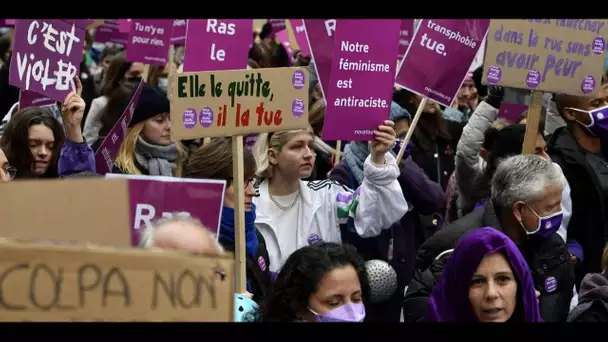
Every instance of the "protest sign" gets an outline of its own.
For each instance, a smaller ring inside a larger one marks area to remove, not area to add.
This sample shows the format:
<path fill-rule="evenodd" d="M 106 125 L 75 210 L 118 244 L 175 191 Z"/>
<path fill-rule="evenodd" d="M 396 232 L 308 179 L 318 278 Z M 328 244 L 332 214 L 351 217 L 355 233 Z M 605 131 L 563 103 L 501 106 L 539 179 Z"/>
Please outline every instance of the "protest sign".
<path fill-rule="evenodd" d="M 128 105 L 119 119 L 106 136 L 95 153 L 96 172 L 100 174 L 111 173 L 114 165 L 114 162 L 123 141 L 127 134 L 127 130 L 138 102 L 143 86 L 143 80 L 135 90 Z"/>
<path fill-rule="evenodd" d="M 326 104 L 327 108 L 323 132 L 323 140 L 373 140 L 373 131 L 389 117 L 398 49 L 398 44 L 401 24 L 400 20 L 339 19 L 334 36 L 334 45 L 330 81 L 326 97 Z"/>
<path fill-rule="evenodd" d="M 62 102 L 70 92 L 75 90 L 74 76 L 78 75 L 83 52 L 85 35 L 84 30 L 61 20 L 51 19 L 19 19 L 16 24 L 9 75 L 9 83 L 18 88 L 33 91 Z"/>
<path fill-rule="evenodd" d="M 35 92 L 26 90 L 20 89 L 19 96 L 19 109 L 30 107 L 42 107 L 51 105 L 55 105 L 57 101 L 53 99 L 43 95 L 41 95 Z"/>
<path fill-rule="evenodd" d="M 315 64 L 315 68 L 317 72 L 319 81 L 324 98 L 326 97 L 326 93 L 329 85 L 331 68 L 332 56 L 334 44 L 333 43 L 334 40 L 332 36 L 336 27 L 336 19 L 304 19 L 305 29 L 306 34 L 311 53 L 312 58 Z"/>
<path fill-rule="evenodd" d="M 136 247 L 139 243 L 141 231 L 155 219 L 172 217 L 174 214 L 199 219 L 207 229 L 218 236 L 226 182 L 222 180 L 191 179 L 168 177 L 115 174 L 107 174 L 106 179 L 127 178 L 130 205 L 131 219 L 132 244 Z"/>
<path fill-rule="evenodd" d="M 253 21 L 250 19 L 189 19 L 187 23 L 186 42 L 184 57 L 183 72 L 219 70 L 229 70 L 244 69 L 247 65 L 248 61 L 249 45 L 252 39 L 252 29 Z"/>
<path fill-rule="evenodd" d="M 503 102 L 500 106 L 498 114 L 498 118 L 503 118 L 511 123 L 516 123 L 519 117 L 522 113 L 528 109 L 527 105 Z"/>
<path fill-rule="evenodd" d="M 11 27 L 15 26 L 17 19 L 0 19 L 0 27 Z"/>
<path fill-rule="evenodd" d="M 269 22 L 272 28 L 272 32 L 275 33 L 280 31 L 285 30 L 286 26 L 285 19 L 268 19 L 268 24 Z"/>
<path fill-rule="evenodd" d="M 0 227 L 0 237 L 30 240 L 34 239 L 47 240 L 88 242 L 97 244 L 123 246 L 131 246 L 131 237 L 129 229 L 130 217 L 127 184 L 126 180 L 108 180 L 92 178 L 82 178 L 66 180 L 23 180 L 6 184 L 0 187 L 0 216 L 2 220 Z"/>
<path fill-rule="evenodd" d="M 98 27 L 95 32 L 94 38 L 96 42 L 101 43 L 111 43 L 120 44 L 126 46 L 128 41 L 129 33 L 124 32 L 120 32 L 118 26 L 112 24 L 108 24 L 106 19 L 106 23 Z"/>
<path fill-rule="evenodd" d="M 94 20 L 92 19 L 63 19 L 63 21 L 68 22 L 66 23 L 77 25 L 75 26 L 81 29 L 86 29 L 87 27 L 88 26 L 94 22 Z"/>
<path fill-rule="evenodd" d="M 207 137 L 241 135 L 304 128 L 308 127 L 308 90 L 309 76 L 306 68 L 268 68 L 252 70 L 238 70 L 182 73 L 169 76 L 169 90 L 171 105 L 171 136 L 174 141 Z"/>
<path fill-rule="evenodd" d="M 178 45 L 184 45 L 186 40 L 186 32 L 187 20 L 185 19 L 175 19 L 173 22 L 173 30 L 171 36 L 171 44 Z"/>
<path fill-rule="evenodd" d="M 234 276 L 234 262 L 229 254 L 195 255 L 173 251 L 154 251 L 129 248 L 121 249 L 106 247 L 14 242 L 0 242 L 0 321 L 46 321 L 63 322 L 86 321 L 156 321 L 229 322 L 233 320 Z M 81 228 L 85 228 L 89 221 L 80 221 Z"/>
<path fill-rule="evenodd" d="M 482 42 L 478 51 L 470 67 L 469 68 L 469 72 L 473 72 L 480 67 L 483 66 L 485 50 L 486 50 L 486 46 L 487 36 Z"/>
<path fill-rule="evenodd" d="M 118 28 L 120 32 L 124 32 L 126 33 L 130 32 L 131 24 L 132 19 L 119 19 L 118 22 Z"/>
<path fill-rule="evenodd" d="M 164 67 L 167 63 L 168 53 L 173 25 L 173 20 L 161 19 L 132 19 L 131 28 L 129 32 L 129 39 L 127 47 L 127 59 L 131 62 L 140 62 L 145 64 L 161 66 Z"/>
<path fill-rule="evenodd" d="M 289 21 L 296 41 L 301 54 L 304 56 L 310 56 L 310 51 L 306 34 L 305 27 L 303 19 L 291 19 Z"/>
<path fill-rule="evenodd" d="M 397 76 L 396 83 L 400 86 L 420 95 L 427 97 L 445 106 L 450 106 L 454 99 L 488 30 L 489 19 L 441 19 L 433 20 L 423 18 L 401 63 Z"/>
<path fill-rule="evenodd" d="M 414 19 L 401 19 L 401 25 L 399 45 L 398 54 L 398 59 L 402 60 L 409 46 L 411 38 L 414 32 Z"/>
<path fill-rule="evenodd" d="M 603 63 L 608 31 L 607 20 L 577 19 L 512 19 L 508 20 L 491 20 L 484 65 L 483 83 L 487 84 L 583 96 L 597 96 L 600 90 L 603 71 Z"/>

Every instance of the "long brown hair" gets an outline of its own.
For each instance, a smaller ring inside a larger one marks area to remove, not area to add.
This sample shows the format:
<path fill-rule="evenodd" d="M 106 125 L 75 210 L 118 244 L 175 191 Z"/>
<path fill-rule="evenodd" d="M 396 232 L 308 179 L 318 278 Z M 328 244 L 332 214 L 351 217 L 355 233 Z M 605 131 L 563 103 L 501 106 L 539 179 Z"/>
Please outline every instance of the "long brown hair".
<path fill-rule="evenodd" d="M 108 102 L 101 112 L 100 120 L 102 124 L 99 134 L 100 137 L 105 137 L 120 118 L 127 106 L 134 92 L 134 86 L 128 83 L 121 83 L 113 91 L 109 97 Z"/>
<path fill-rule="evenodd" d="M 34 125 L 43 125 L 52 130 L 55 141 L 52 150 L 51 160 L 48 169 L 40 178 L 58 178 L 58 161 L 61 149 L 65 141 L 65 135 L 61 124 L 49 113 L 44 109 L 37 107 L 29 107 L 16 112 L 6 126 L 5 131 L 0 141 L 0 147 L 4 152 L 11 165 L 17 168 L 17 173 L 15 178 L 35 178 L 31 173 L 31 169 L 34 158 L 29 147 L 29 128 Z"/>
<path fill-rule="evenodd" d="M 109 67 L 102 80 L 100 86 L 100 94 L 103 96 L 111 97 L 113 93 L 125 80 L 125 75 L 129 70 L 133 63 L 126 60 L 125 53 L 119 53 L 114 56 L 111 62 Z"/>

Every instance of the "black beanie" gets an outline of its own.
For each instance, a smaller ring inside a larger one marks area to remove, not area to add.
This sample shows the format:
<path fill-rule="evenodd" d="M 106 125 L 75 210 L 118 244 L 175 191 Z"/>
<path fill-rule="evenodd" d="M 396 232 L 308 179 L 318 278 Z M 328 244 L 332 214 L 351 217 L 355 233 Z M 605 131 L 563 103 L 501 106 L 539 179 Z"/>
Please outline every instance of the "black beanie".
<path fill-rule="evenodd" d="M 144 82 L 139 100 L 136 107 L 129 127 L 131 127 L 139 123 L 162 113 L 170 113 L 170 103 L 166 95 Z"/>

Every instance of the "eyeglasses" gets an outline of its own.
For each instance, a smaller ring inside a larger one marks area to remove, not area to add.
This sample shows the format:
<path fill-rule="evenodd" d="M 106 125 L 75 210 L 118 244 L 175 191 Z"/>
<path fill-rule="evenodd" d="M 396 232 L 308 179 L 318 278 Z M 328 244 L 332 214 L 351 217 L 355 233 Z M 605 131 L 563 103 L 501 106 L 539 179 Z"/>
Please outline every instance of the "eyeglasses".
<path fill-rule="evenodd" d="M 256 178 L 254 177 L 250 177 L 252 178 L 246 178 L 244 184 L 245 189 L 249 184 L 255 184 Z M 231 177 L 229 178 L 227 178 L 227 186 L 230 186 L 233 181 L 233 178 Z"/>
<path fill-rule="evenodd" d="M 8 176 L 9 180 L 12 180 L 16 176 L 17 170 L 15 167 L 11 166 L 7 166 L 2 168 L 3 172 Z"/>

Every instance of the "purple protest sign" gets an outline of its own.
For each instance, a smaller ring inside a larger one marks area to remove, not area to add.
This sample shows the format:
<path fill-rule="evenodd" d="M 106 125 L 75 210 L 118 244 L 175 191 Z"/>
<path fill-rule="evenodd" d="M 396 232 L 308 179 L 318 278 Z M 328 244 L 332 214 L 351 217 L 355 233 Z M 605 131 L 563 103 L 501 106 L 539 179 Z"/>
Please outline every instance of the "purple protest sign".
<path fill-rule="evenodd" d="M 86 29 L 86 27 L 90 24 L 94 22 L 94 20 L 92 19 L 63 19 L 65 22 L 76 25 L 76 27 L 80 28 L 81 29 Z"/>
<path fill-rule="evenodd" d="M 268 24 L 269 22 L 272 28 L 272 32 L 275 33 L 284 30 L 286 27 L 285 19 L 268 19 Z"/>
<path fill-rule="evenodd" d="M 52 98 L 58 101 L 63 101 L 69 92 L 77 90 L 73 80 L 74 76 L 79 74 L 80 64 L 82 60 L 85 36 L 85 31 L 61 20 L 49 19 L 18 19 L 15 27 L 14 40 L 9 75 L 9 83 L 18 88 L 32 91 Z"/>
<path fill-rule="evenodd" d="M 131 29 L 129 33 L 129 41 L 127 47 L 127 59 L 132 62 L 140 62 L 146 64 L 156 65 L 164 67 L 167 63 L 171 35 L 173 27 L 173 20 L 161 19 L 133 19 L 131 25 Z"/>
<path fill-rule="evenodd" d="M 187 23 L 186 42 L 183 67 L 183 72 L 230 70 L 237 70 L 246 68 L 248 61 L 249 46 L 252 39 L 253 19 L 189 19 Z"/>
<path fill-rule="evenodd" d="M 305 30 L 312 57 L 314 61 L 322 91 L 324 98 L 329 84 L 333 49 L 334 47 L 333 42 L 334 40 L 332 36 L 336 27 L 336 19 L 304 19 Z"/>
<path fill-rule="evenodd" d="M 414 30 L 414 19 L 401 19 L 401 25 L 399 45 L 398 59 L 402 59 L 404 56 L 410 43 L 410 38 L 412 37 Z"/>
<path fill-rule="evenodd" d="M 131 19 L 119 19 L 118 22 L 118 28 L 120 32 L 122 32 L 126 33 L 130 32 L 131 24 Z"/>
<path fill-rule="evenodd" d="M 185 19 L 175 19 L 173 22 L 173 30 L 171 36 L 171 44 L 178 45 L 184 45 L 186 40 L 186 34 L 187 20 Z"/>
<path fill-rule="evenodd" d="M 310 56 L 310 51 L 307 38 L 306 33 L 305 27 L 303 19 L 291 19 L 290 21 L 295 38 L 300 50 L 300 53 L 305 56 Z"/>
<path fill-rule="evenodd" d="M 218 236 L 226 182 L 222 180 L 190 179 L 155 176 L 108 174 L 105 178 L 112 179 L 127 178 L 131 217 L 132 246 L 139 246 L 141 231 L 155 219 L 172 217 L 173 215 L 190 217 L 198 219 L 211 232 Z"/>
<path fill-rule="evenodd" d="M 336 27 L 329 85 L 326 104 L 327 108 L 323 132 L 323 140 L 373 140 L 373 132 L 383 121 L 388 119 L 391 105 L 398 48 L 399 35 L 401 20 L 340 19 Z"/>
<path fill-rule="evenodd" d="M 30 91 L 20 89 L 19 98 L 19 109 L 30 107 L 42 107 L 50 105 L 55 105 L 57 101 L 53 99 L 43 95 Z"/>
<path fill-rule="evenodd" d="M 499 110 L 498 117 L 503 118 L 512 123 L 516 123 L 518 118 L 522 113 L 528 109 L 527 105 L 513 103 L 509 103 L 503 102 L 500 106 Z"/>
<path fill-rule="evenodd" d="M 95 153 L 96 171 L 97 173 L 102 174 L 111 173 L 114 165 L 114 161 L 118 153 L 120 147 L 127 133 L 127 130 L 138 102 L 144 83 L 140 82 L 124 112 L 119 119 L 106 136 Z"/>
<path fill-rule="evenodd" d="M 400 86 L 420 95 L 427 97 L 446 106 L 450 106 L 458 91 L 480 46 L 488 31 L 490 19 L 422 19 L 407 51 L 401 63 L 397 76 L 396 83 Z"/>
<path fill-rule="evenodd" d="M 127 45 L 129 34 L 130 33 L 120 32 L 117 25 L 107 24 L 107 19 L 104 24 L 98 27 L 95 32 L 95 41 L 99 43 L 106 43 L 110 42 L 111 43 L 120 44 L 124 46 Z"/>

